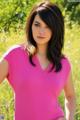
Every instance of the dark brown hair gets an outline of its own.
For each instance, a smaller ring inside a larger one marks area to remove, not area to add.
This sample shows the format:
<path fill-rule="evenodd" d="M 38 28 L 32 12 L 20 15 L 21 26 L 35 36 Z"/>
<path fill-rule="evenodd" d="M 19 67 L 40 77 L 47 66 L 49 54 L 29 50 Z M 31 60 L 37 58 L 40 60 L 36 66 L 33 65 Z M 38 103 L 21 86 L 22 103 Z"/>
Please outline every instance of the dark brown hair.
<path fill-rule="evenodd" d="M 56 72 L 60 71 L 62 67 L 61 62 L 62 57 L 63 57 L 62 53 L 62 49 L 64 44 L 64 21 L 61 10 L 60 10 L 58 6 L 50 2 L 44 2 L 40 3 L 39 5 L 37 5 L 34 7 L 33 8 L 30 14 L 30 15 L 27 20 L 26 29 L 26 33 L 28 42 L 32 45 L 37 49 L 37 45 L 33 38 L 32 33 L 32 24 L 34 19 L 37 14 L 39 15 L 41 19 L 46 23 L 51 30 L 52 32 L 53 33 L 51 38 L 49 42 L 48 41 L 47 56 L 48 60 L 53 63 L 53 66 L 51 70 L 54 68 Z M 29 57 L 30 63 L 34 66 L 35 66 L 34 62 L 32 60 L 32 56 L 34 55 L 30 55 Z"/>

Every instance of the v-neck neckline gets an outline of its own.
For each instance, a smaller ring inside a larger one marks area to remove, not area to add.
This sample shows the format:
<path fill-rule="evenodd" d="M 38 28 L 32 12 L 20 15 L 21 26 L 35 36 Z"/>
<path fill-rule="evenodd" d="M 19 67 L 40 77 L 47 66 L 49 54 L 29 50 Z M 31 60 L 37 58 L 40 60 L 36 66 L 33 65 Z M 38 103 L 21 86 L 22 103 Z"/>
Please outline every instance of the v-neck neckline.
<path fill-rule="evenodd" d="M 40 63 L 38 56 L 35 54 L 33 57 L 33 61 L 37 66 L 40 70 L 40 71 L 45 72 L 49 72 L 50 68 L 52 67 L 52 63 L 49 63 L 47 67 L 43 69 Z M 27 52 L 25 51 L 24 49 L 25 53 Z M 28 57 L 29 57 L 29 56 L 28 55 Z"/>
<path fill-rule="evenodd" d="M 37 66 L 39 67 L 42 72 L 48 72 L 50 69 L 52 65 L 52 62 L 51 64 L 50 62 L 46 68 L 42 68 L 41 64 L 40 63 L 39 59 L 37 55 L 34 55 L 34 58 L 35 56 Z"/>

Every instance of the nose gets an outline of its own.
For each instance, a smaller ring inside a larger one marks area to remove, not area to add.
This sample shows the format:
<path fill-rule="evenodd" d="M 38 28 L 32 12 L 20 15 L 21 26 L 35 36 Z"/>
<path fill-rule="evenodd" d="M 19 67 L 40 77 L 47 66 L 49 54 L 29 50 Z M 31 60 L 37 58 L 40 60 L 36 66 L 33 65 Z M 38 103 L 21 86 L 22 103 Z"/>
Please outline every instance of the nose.
<path fill-rule="evenodd" d="M 39 35 L 44 35 L 45 33 L 45 29 L 44 28 L 40 28 L 39 33 L 41 34 Z"/>

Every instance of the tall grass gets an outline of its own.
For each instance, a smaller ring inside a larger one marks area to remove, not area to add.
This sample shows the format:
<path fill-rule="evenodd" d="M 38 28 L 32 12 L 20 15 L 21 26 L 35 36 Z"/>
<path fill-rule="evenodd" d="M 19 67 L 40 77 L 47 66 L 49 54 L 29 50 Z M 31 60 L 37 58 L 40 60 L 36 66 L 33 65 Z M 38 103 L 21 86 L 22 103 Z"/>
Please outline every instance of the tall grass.
<path fill-rule="evenodd" d="M 80 120 L 80 101 L 79 103 L 80 99 L 80 87 L 79 89 L 80 83 L 80 26 L 76 25 L 73 25 L 72 29 L 71 29 L 67 26 L 66 25 L 65 36 L 65 43 L 63 51 L 69 59 L 71 63 L 72 67 L 72 69 L 73 81 L 76 93 L 77 102 L 76 109 L 75 120 Z M 13 90 L 9 84 L 5 79 L 2 84 L 0 86 L 0 114 L 3 114 L 5 116 L 5 120 L 12 120 L 14 116 L 14 94 Z M 24 30 L 17 30 L 19 31 L 8 33 L 0 33 L 0 57 L 2 56 L 9 47 L 14 45 L 17 44 L 21 43 L 25 41 L 25 34 Z M 63 96 L 61 96 L 60 99 L 60 101 L 63 107 Z"/>

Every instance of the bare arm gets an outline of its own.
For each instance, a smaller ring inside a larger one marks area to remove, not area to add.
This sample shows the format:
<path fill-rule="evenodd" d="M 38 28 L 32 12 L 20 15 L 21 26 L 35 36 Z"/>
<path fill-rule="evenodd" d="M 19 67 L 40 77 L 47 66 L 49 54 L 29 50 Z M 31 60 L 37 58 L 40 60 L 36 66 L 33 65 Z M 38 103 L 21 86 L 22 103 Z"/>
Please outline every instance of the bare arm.
<path fill-rule="evenodd" d="M 74 120 L 74 116 L 76 107 L 76 103 L 75 100 L 76 102 L 75 97 L 75 92 L 72 81 L 72 77 L 71 72 L 68 77 L 67 83 L 66 84 L 64 88 L 65 96 L 65 106 L 66 116 L 66 120 Z"/>
<path fill-rule="evenodd" d="M 8 62 L 5 60 L 0 60 L 0 83 L 3 81 L 8 74 Z"/>

